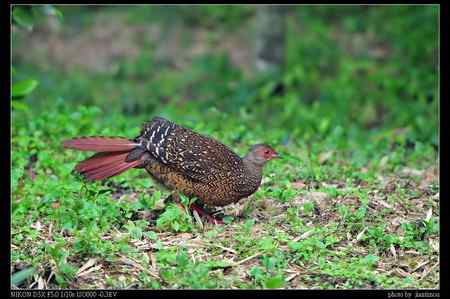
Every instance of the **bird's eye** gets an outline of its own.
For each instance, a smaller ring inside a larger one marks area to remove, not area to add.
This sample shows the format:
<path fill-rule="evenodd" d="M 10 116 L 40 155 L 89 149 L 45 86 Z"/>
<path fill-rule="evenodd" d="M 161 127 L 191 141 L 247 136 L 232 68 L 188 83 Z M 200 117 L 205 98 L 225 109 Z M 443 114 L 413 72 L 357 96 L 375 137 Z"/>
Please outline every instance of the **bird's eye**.
<path fill-rule="evenodd" d="M 270 153 L 268 149 L 267 151 L 266 149 L 265 154 L 269 154 Z"/>

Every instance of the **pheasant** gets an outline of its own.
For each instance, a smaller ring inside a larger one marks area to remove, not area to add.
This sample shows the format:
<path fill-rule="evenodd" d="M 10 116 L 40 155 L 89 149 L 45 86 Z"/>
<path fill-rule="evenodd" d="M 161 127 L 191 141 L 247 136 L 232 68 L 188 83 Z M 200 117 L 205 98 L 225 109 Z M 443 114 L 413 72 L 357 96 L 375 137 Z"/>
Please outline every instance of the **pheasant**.
<path fill-rule="evenodd" d="M 200 201 L 209 206 L 224 206 L 238 201 L 253 194 L 260 186 L 263 168 L 266 162 L 279 156 L 273 148 L 265 144 L 254 144 L 247 154 L 242 158 L 222 143 L 212 138 L 197 133 L 188 128 L 183 127 L 161 117 L 154 117 L 151 121 L 144 124 L 140 133 L 136 138 L 130 139 L 119 137 L 81 137 L 64 141 L 63 147 L 85 151 L 93 151 L 97 153 L 76 165 L 75 171 L 83 175 L 86 179 L 91 181 L 105 179 L 119 174 L 131 168 L 143 168 L 157 181 L 169 189 L 183 194 L 189 197 L 197 197 Z M 221 222 L 208 214 L 196 205 L 191 205 L 191 209 L 196 210 L 199 214 L 207 217 L 210 222 Z"/>

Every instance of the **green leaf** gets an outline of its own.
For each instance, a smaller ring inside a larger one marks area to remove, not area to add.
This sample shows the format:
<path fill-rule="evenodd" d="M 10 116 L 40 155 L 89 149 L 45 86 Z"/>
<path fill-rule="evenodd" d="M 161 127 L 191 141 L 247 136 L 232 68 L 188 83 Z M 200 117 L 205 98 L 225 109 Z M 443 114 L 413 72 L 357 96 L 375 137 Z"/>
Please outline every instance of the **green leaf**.
<path fill-rule="evenodd" d="M 34 267 L 29 268 L 25 269 L 24 269 L 20 271 L 13 274 L 11 280 L 12 284 L 16 286 L 20 285 L 23 281 L 34 274 L 36 270 Z"/>
<path fill-rule="evenodd" d="M 278 275 L 267 279 L 265 282 L 265 287 L 268 288 L 272 288 L 270 289 L 277 288 L 281 288 L 283 287 L 285 282 L 283 277 L 280 275 Z"/>
<path fill-rule="evenodd" d="M 256 280 L 260 279 L 263 275 L 264 274 L 261 268 L 257 266 L 253 266 L 250 271 L 251 272 L 249 272 L 251 276 L 255 278 Z"/>
<path fill-rule="evenodd" d="M 288 243 L 288 247 L 293 250 L 296 251 L 300 250 L 303 246 L 302 242 L 289 241 Z"/>
<path fill-rule="evenodd" d="M 189 198 L 180 193 L 179 195 L 181 203 L 186 207 L 190 206 L 189 205 Z"/>
<path fill-rule="evenodd" d="M 230 216 L 226 216 L 222 219 L 225 224 L 229 224 L 232 223 L 232 222 L 234 218 L 235 217 Z"/>
<path fill-rule="evenodd" d="M 28 30 L 32 30 L 33 28 L 33 18 L 29 12 L 22 7 L 17 7 L 17 6 L 13 8 L 12 17 L 14 22 L 21 27 L 24 28 Z"/>
<path fill-rule="evenodd" d="M 370 254 L 368 255 L 364 258 L 364 263 L 370 266 L 373 266 L 378 262 L 379 258 L 377 256 L 371 255 Z"/>
<path fill-rule="evenodd" d="M 42 7 L 43 12 L 48 15 L 50 16 L 54 16 L 60 20 L 64 19 L 63 18 L 63 15 L 61 11 L 53 6 L 54 5 L 46 5 Z"/>
<path fill-rule="evenodd" d="M 144 235 L 148 237 L 149 239 L 154 241 L 158 239 L 158 235 L 153 231 L 147 231 L 149 232 L 145 232 Z"/>
<path fill-rule="evenodd" d="M 31 80 L 24 80 L 17 83 L 13 84 L 12 89 L 12 94 L 13 98 L 26 96 L 27 95 L 33 91 L 37 86 L 38 85 L 38 81 L 30 79 Z"/>
<path fill-rule="evenodd" d="M 175 231 L 179 231 L 180 227 L 180 224 L 179 223 L 175 221 L 175 222 L 172 223 L 172 227 Z"/>
<path fill-rule="evenodd" d="M 133 227 L 128 231 L 130 232 L 130 236 L 134 239 L 140 240 L 142 237 L 142 229 L 138 227 Z"/>
<path fill-rule="evenodd" d="M 29 109 L 28 105 L 22 102 L 15 100 L 13 100 L 12 103 L 12 109 L 17 110 L 28 111 Z"/>
<path fill-rule="evenodd" d="M 59 266 L 59 271 L 64 274 L 67 278 L 72 279 L 75 275 L 77 271 L 77 268 L 76 268 L 70 264 L 65 262 L 60 262 L 58 266 Z"/>
<path fill-rule="evenodd" d="M 188 265 L 189 263 L 189 258 L 187 254 L 183 251 L 179 252 L 176 257 L 176 262 L 179 267 L 184 267 Z"/>
<path fill-rule="evenodd" d="M 276 246 L 274 242 L 272 237 L 268 237 L 264 238 L 258 242 L 261 250 L 268 251 L 272 250 L 277 247 Z"/>

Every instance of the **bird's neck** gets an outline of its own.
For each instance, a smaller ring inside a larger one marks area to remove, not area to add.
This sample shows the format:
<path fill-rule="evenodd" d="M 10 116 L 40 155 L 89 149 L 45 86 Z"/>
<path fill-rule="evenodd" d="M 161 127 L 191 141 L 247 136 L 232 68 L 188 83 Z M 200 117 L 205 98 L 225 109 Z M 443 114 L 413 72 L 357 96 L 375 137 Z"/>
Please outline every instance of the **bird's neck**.
<path fill-rule="evenodd" d="M 264 165 L 256 163 L 250 159 L 247 159 L 247 157 L 244 157 L 243 161 L 247 177 L 251 178 L 259 185 L 260 182 L 262 178 L 262 174 Z"/>
<path fill-rule="evenodd" d="M 244 175 L 242 180 L 238 183 L 240 191 L 239 191 L 241 195 L 248 196 L 254 193 L 259 187 L 261 183 L 263 166 L 256 165 L 256 164 L 249 160 L 244 158 L 243 160 L 244 168 Z"/>

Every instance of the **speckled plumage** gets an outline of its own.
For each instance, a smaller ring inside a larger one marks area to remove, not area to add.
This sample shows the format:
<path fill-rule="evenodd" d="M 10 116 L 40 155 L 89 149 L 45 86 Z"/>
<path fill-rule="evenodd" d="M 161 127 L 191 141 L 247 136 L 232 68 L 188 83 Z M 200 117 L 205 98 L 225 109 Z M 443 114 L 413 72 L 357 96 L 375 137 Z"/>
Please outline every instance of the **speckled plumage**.
<path fill-rule="evenodd" d="M 255 145 L 243 159 L 226 146 L 214 139 L 200 134 L 160 117 L 156 117 L 144 124 L 139 136 L 127 143 L 122 139 L 109 138 L 105 148 L 119 151 L 122 147 L 127 154 L 125 159 L 122 153 L 109 153 L 112 157 L 105 158 L 101 156 L 92 158 L 79 163 L 78 171 L 93 179 L 102 179 L 119 173 L 130 167 L 144 168 L 156 180 L 172 190 L 178 191 L 188 196 L 195 196 L 204 203 L 211 206 L 223 206 L 239 200 L 252 194 L 259 188 L 262 177 L 262 170 L 266 161 L 277 156 L 276 152 L 267 145 Z M 80 138 L 64 142 L 66 147 L 82 150 L 90 150 L 97 141 L 99 137 L 91 137 L 90 142 Z M 100 162 L 89 163 L 95 159 L 109 159 L 99 167 Z M 101 146 L 95 144 L 95 150 L 100 151 Z M 107 168 L 102 165 L 108 163 L 112 165 Z M 114 160 L 112 164 L 109 160 Z"/>
<path fill-rule="evenodd" d="M 141 144 L 152 154 L 146 161 L 145 169 L 158 181 L 169 188 L 179 191 L 188 196 L 195 196 L 208 205 L 217 206 L 227 205 L 251 194 L 257 190 L 261 181 L 262 173 L 247 171 L 243 159 L 224 145 L 216 140 L 175 124 L 163 118 L 155 117 L 151 122 L 145 123 L 140 135 L 134 141 Z"/>

